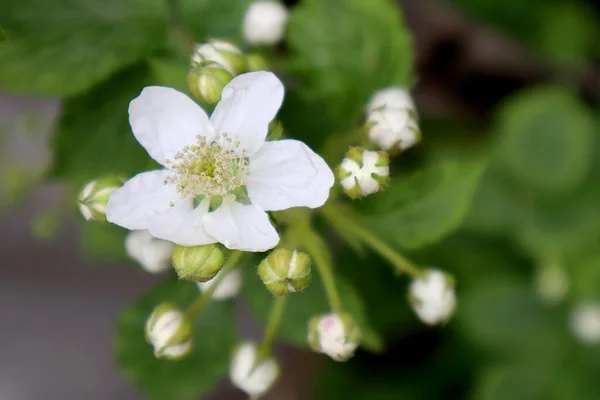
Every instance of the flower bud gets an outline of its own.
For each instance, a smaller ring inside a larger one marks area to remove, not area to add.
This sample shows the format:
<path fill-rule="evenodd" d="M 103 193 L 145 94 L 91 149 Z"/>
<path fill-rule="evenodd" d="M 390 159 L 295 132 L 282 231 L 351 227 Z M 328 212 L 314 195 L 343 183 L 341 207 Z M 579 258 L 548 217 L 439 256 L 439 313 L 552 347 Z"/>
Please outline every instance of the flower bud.
<path fill-rule="evenodd" d="M 226 300 L 237 296 L 240 290 L 242 282 L 242 277 L 240 271 L 236 270 L 232 270 L 224 276 L 222 280 L 218 284 L 216 283 L 223 271 L 221 271 L 211 280 L 204 282 L 198 282 L 197 284 L 200 291 L 203 292 L 209 289 L 216 284 L 217 285 L 212 294 L 212 299 L 217 300 Z"/>
<path fill-rule="evenodd" d="M 173 243 L 155 238 L 146 230 L 136 230 L 128 233 L 125 239 L 125 248 L 129 257 L 134 260 L 146 271 L 152 273 L 160 273 L 165 271 L 170 267 L 172 254 L 175 247 Z"/>
<path fill-rule="evenodd" d="M 300 291 L 306 288 L 310 281 L 310 274 L 311 270 L 310 263 L 310 257 L 306 254 L 301 252 L 288 250 L 284 248 L 278 248 L 273 251 L 259 264 L 258 273 L 261 279 L 269 291 L 274 295 L 281 296 Z"/>
<path fill-rule="evenodd" d="M 391 87 L 375 92 L 367 104 L 367 112 L 370 113 L 376 109 L 389 108 L 416 110 L 414 102 L 409 92 L 406 90 L 399 87 Z"/>
<path fill-rule="evenodd" d="M 428 269 L 421 277 L 414 279 L 409 288 L 409 300 L 413 309 L 421 320 L 428 325 L 433 325 L 446 322 L 451 316 L 454 311 L 456 302 L 454 288 L 454 279 L 449 275 L 439 270 L 433 269 Z"/>
<path fill-rule="evenodd" d="M 94 220 L 104 222 L 106 221 L 105 212 L 106 206 L 111 195 L 114 192 L 122 186 L 125 180 L 119 177 L 109 176 L 100 178 L 87 183 L 81 191 L 78 198 L 78 204 L 80 212 L 86 220 Z"/>
<path fill-rule="evenodd" d="M 228 72 L 234 77 L 245 70 L 245 58 L 241 50 L 236 46 L 229 42 L 222 40 L 218 40 L 212 39 L 205 43 L 198 45 L 192 55 L 192 65 L 193 67 L 201 63 L 210 62 L 214 62 L 221 65 Z"/>
<path fill-rule="evenodd" d="M 244 343 L 238 347 L 234 353 L 230 367 L 230 378 L 234 386 L 240 389 L 253 398 L 257 398 L 265 394 L 272 386 L 279 376 L 279 366 L 273 358 L 268 358 L 260 360 L 257 359 L 257 348 L 255 344 L 251 343 Z"/>
<path fill-rule="evenodd" d="M 244 18 L 243 29 L 243 34 L 246 41 L 253 45 L 273 45 L 283 39 L 285 28 L 288 18 L 288 11 L 284 5 L 277 1 L 259 1 L 251 4 L 247 10 Z"/>
<path fill-rule="evenodd" d="M 579 341 L 585 344 L 595 344 L 600 343 L 600 303 L 594 302 L 578 304 L 571 312 L 570 317 L 570 327 L 572 332 Z"/>
<path fill-rule="evenodd" d="M 192 333 L 192 326 L 191 322 L 184 313 L 179 310 L 175 305 L 168 303 L 162 303 L 155 309 L 146 322 L 146 340 L 154 347 L 154 353 L 157 358 L 174 359 L 179 359 L 184 357 L 190 352 L 192 343 L 191 339 Z"/>
<path fill-rule="evenodd" d="M 233 77 L 224 67 L 217 63 L 208 61 L 200 63 L 191 69 L 188 75 L 188 83 L 190 91 L 196 99 L 205 104 L 210 105 L 216 104 L 220 99 L 223 88 L 230 82 Z"/>
<path fill-rule="evenodd" d="M 265 58 L 261 54 L 257 53 L 251 53 L 247 55 L 246 59 L 247 71 L 262 71 L 269 70 L 269 64 Z"/>
<path fill-rule="evenodd" d="M 346 361 L 352 357 L 361 340 L 360 330 L 349 315 L 345 314 L 340 315 L 333 313 L 312 318 L 309 324 L 308 342 L 313 350 L 326 354 L 336 361 Z"/>
<path fill-rule="evenodd" d="M 384 152 L 368 151 L 358 147 L 352 147 L 346 154 L 346 156 L 337 170 L 337 176 L 346 194 L 352 198 L 360 198 L 377 192 L 383 189 L 389 182 L 389 156 Z"/>
<path fill-rule="evenodd" d="M 216 244 L 204 245 L 187 247 L 180 245 L 176 246 L 172 256 L 172 260 L 174 268 L 180 279 L 190 280 L 198 282 L 205 282 L 214 278 L 223 266 L 224 260 L 223 250 Z"/>

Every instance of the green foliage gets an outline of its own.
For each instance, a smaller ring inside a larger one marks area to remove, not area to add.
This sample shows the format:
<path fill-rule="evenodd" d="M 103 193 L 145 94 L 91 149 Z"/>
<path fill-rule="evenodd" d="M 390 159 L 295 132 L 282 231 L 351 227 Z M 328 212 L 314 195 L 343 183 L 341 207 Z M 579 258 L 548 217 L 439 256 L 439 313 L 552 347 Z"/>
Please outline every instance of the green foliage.
<path fill-rule="evenodd" d="M 302 90 L 309 98 L 324 101 L 329 109 L 336 115 L 350 117 L 357 115 L 371 94 L 376 90 L 395 85 L 410 87 L 412 83 L 412 68 L 413 58 L 410 38 L 405 29 L 397 7 L 390 0 L 305 0 L 298 7 L 294 8 L 289 22 L 287 38 L 290 48 L 289 71 L 301 80 Z"/>
<path fill-rule="evenodd" d="M 109 223 L 93 222 L 82 223 L 81 231 L 82 249 L 83 253 L 87 258 L 99 261 L 123 261 L 128 260 L 124 246 L 124 241 L 128 231 L 118 226 Z"/>
<path fill-rule="evenodd" d="M 208 306 L 194 324 L 193 348 L 190 354 L 182 360 L 159 360 L 154 357 L 152 346 L 144 341 L 144 329 L 146 320 L 156 305 L 162 302 L 171 302 L 183 309 L 190 305 L 199 294 L 197 286 L 193 283 L 171 279 L 153 289 L 123 311 L 119 317 L 115 342 L 115 348 L 118 365 L 126 378 L 140 388 L 150 400 L 181 400 L 193 398 L 208 392 L 227 371 L 230 355 L 236 343 L 236 338 L 234 333 L 233 306 L 232 302 L 214 302 Z"/>
<path fill-rule="evenodd" d="M 181 0 L 180 4 L 181 12 L 185 25 L 199 41 L 205 40 L 209 37 L 225 37 L 239 41 L 244 12 L 253 0 Z"/>

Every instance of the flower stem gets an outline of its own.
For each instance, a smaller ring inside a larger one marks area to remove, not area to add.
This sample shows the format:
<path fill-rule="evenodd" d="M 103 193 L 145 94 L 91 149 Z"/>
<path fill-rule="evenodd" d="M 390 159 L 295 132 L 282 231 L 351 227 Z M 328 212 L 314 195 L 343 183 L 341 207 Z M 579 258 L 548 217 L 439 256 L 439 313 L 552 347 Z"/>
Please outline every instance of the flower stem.
<path fill-rule="evenodd" d="M 341 210 L 345 209 L 339 205 L 332 205 L 328 204 L 321 209 L 324 216 L 336 230 L 345 230 L 345 236 L 350 234 L 369 246 L 381 256 L 389 261 L 395 268 L 398 273 L 406 273 L 415 278 L 421 276 L 421 271 L 407 259 L 376 236 L 356 222 L 355 218 L 349 217 Z"/>
<path fill-rule="evenodd" d="M 272 304 L 263 340 L 260 344 L 258 350 L 258 359 L 263 359 L 268 357 L 271 353 L 274 340 L 280 324 L 287 296 L 276 296 Z"/>
<path fill-rule="evenodd" d="M 204 308 L 210 301 L 214 292 L 220 283 L 229 272 L 238 266 L 238 262 L 244 254 L 242 251 L 234 251 L 226 261 L 219 273 L 214 279 L 216 279 L 215 283 L 212 285 L 205 291 L 190 305 L 186 311 L 187 316 L 192 319 L 199 315 Z"/>

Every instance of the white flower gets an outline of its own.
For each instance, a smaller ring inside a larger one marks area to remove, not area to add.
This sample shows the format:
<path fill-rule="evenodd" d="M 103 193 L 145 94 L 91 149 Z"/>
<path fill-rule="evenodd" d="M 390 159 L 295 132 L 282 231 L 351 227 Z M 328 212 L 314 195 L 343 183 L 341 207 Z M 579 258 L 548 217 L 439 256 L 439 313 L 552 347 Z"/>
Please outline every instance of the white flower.
<path fill-rule="evenodd" d="M 316 351 L 326 354 L 336 361 L 345 361 L 352 357 L 360 342 L 360 332 L 352 319 L 347 316 L 341 316 L 333 313 L 322 316 L 313 318 L 310 322 L 309 327 L 308 341 L 311 347 Z"/>
<path fill-rule="evenodd" d="M 353 198 L 360 198 L 380 191 L 389 182 L 389 158 L 386 152 L 367 151 L 361 148 L 353 147 L 348 151 L 337 172 L 338 178 L 346 194 Z"/>
<path fill-rule="evenodd" d="M 258 398 L 267 392 L 279 376 L 279 368 L 276 362 L 273 358 L 268 358 L 257 362 L 257 349 L 255 344 L 251 343 L 244 343 L 235 351 L 230 368 L 230 378 L 234 386 L 235 386 L 254 398 Z"/>
<path fill-rule="evenodd" d="M 212 295 L 213 300 L 226 300 L 235 297 L 239 293 L 242 283 L 242 277 L 240 271 L 236 270 L 232 270 L 223 277 L 222 281 L 218 283 Z M 206 282 L 198 282 L 197 284 L 200 291 L 203 292 L 214 286 L 222 271 L 220 271 L 214 278 Z"/>
<path fill-rule="evenodd" d="M 367 118 L 368 136 L 370 140 L 383 150 L 390 150 L 395 147 L 403 150 L 412 146 L 420 140 L 420 131 L 418 127 L 416 109 L 413 101 L 409 94 L 406 90 L 396 87 L 392 87 L 375 93 L 367 104 Z"/>
<path fill-rule="evenodd" d="M 170 242 L 154 238 L 147 230 L 135 230 L 128 233 L 125 239 L 125 248 L 128 256 L 141 265 L 144 270 L 151 273 L 158 273 L 166 271 L 171 265 L 171 258 L 175 245 Z"/>
<path fill-rule="evenodd" d="M 155 309 L 146 322 L 145 332 L 147 341 L 153 346 L 156 358 L 178 359 L 183 357 L 190 352 L 192 344 L 191 338 L 192 332 L 192 328 L 190 320 L 174 305 L 169 303 L 162 303 Z"/>
<path fill-rule="evenodd" d="M 445 322 L 449 319 L 455 308 L 456 302 L 454 288 L 453 279 L 442 271 L 431 269 L 426 272 L 424 276 L 414 280 L 411 284 L 409 290 L 409 299 L 414 310 L 420 319 L 427 324 L 432 325 Z"/>
<path fill-rule="evenodd" d="M 277 1 L 260 1 L 252 3 L 246 12 L 244 19 L 243 30 L 244 37 L 246 41 L 254 45 L 271 45 L 276 43 L 283 38 L 285 28 L 288 18 L 288 12 L 285 6 Z"/>
<path fill-rule="evenodd" d="M 191 58 L 192 62 L 192 66 L 205 62 L 214 62 L 219 64 L 223 67 L 233 76 L 237 75 L 242 71 L 244 63 L 244 56 L 241 50 L 233 44 L 223 40 L 218 40 L 212 39 L 205 43 L 196 46 Z"/>
<path fill-rule="evenodd" d="M 576 306 L 572 311 L 570 317 L 570 328 L 573 333 L 582 343 L 591 344 L 595 344 L 600 343 L 600 303 L 584 303 Z"/>
<path fill-rule="evenodd" d="M 193 246 L 219 242 L 229 248 L 247 251 L 265 251 L 278 245 L 279 237 L 266 212 L 298 207 L 316 208 L 324 205 L 334 181 L 333 173 L 323 159 L 301 142 L 295 140 L 265 141 L 269 124 L 281 106 L 284 90 L 282 83 L 271 72 L 253 72 L 237 76 L 224 88 L 221 99 L 210 118 L 197 104 L 183 94 L 166 87 L 147 87 L 129 106 L 130 123 L 135 137 L 155 160 L 163 165 L 165 169 L 141 173 L 131 179 L 111 196 L 106 209 L 107 220 L 128 229 L 147 229 L 155 237 L 185 246 Z"/>

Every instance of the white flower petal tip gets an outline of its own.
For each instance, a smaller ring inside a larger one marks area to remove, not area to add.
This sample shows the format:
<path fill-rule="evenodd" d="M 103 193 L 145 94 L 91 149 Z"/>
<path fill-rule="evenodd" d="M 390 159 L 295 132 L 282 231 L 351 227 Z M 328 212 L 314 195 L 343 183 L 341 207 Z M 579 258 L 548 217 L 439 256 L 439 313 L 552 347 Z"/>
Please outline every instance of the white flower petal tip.
<path fill-rule="evenodd" d="M 221 271 L 212 279 L 206 282 L 198 282 L 197 284 L 200 291 L 203 292 L 210 289 L 215 285 L 217 285 L 212 294 L 212 299 L 221 301 L 231 299 L 237 296 L 242 286 L 242 276 L 239 270 L 233 270 L 226 274 L 218 284 L 217 281 L 222 273 Z"/>
<path fill-rule="evenodd" d="M 258 398 L 268 392 L 279 376 L 279 367 L 276 361 L 272 358 L 257 361 L 257 349 L 255 344 L 251 343 L 244 343 L 237 348 L 233 356 L 230 367 L 230 377 L 232 384 L 254 398 Z"/>
<path fill-rule="evenodd" d="M 146 271 L 150 273 L 157 274 L 168 270 L 171 265 L 171 258 L 175 245 L 171 242 L 160 240 L 155 238 L 146 230 L 136 230 L 129 232 L 125 239 L 125 248 L 128 256 L 134 260 Z"/>
<path fill-rule="evenodd" d="M 308 342 L 312 349 L 318 352 L 326 354 L 334 360 L 340 362 L 346 361 L 353 356 L 360 343 L 361 336 L 360 331 L 352 319 L 347 315 L 340 315 L 332 313 L 312 318 L 309 324 Z"/>
<path fill-rule="evenodd" d="M 197 45 L 192 55 L 191 60 L 192 67 L 202 63 L 212 62 L 220 65 L 228 71 L 233 76 L 238 74 L 244 69 L 244 55 L 240 49 L 232 43 L 222 40 L 212 39 L 205 43 Z"/>
<path fill-rule="evenodd" d="M 383 89 L 373 94 L 367 105 L 367 112 L 371 112 L 376 109 L 381 108 L 392 108 L 416 110 L 414 102 L 408 90 L 398 87 L 391 87 L 389 88 Z"/>
<path fill-rule="evenodd" d="M 347 195 L 355 200 L 383 190 L 389 184 L 389 157 L 387 153 L 380 151 L 368 151 L 358 147 L 353 147 L 347 152 L 345 157 L 341 164 L 337 170 L 337 175 L 341 185 Z"/>
<path fill-rule="evenodd" d="M 288 11 L 284 5 L 277 1 L 260 1 L 252 3 L 246 12 L 243 25 L 243 34 L 246 41 L 253 45 L 273 45 L 283 39 L 285 28 L 288 18 Z"/>
<path fill-rule="evenodd" d="M 452 315 L 455 309 L 456 303 L 453 278 L 440 270 L 432 269 L 426 271 L 422 277 L 413 280 L 409 289 L 409 300 L 413 309 L 419 318 L 425 323 L 429 325 L 434 325 L 447 322 Z"/>
<path fill-rule="evenodd" d="M 575 337 L 583 344 L 594 345 L 600 343 L 600 303 L 584 303 L 578 305 L 571 311 L 570 318 L 570 328 Z"/>

